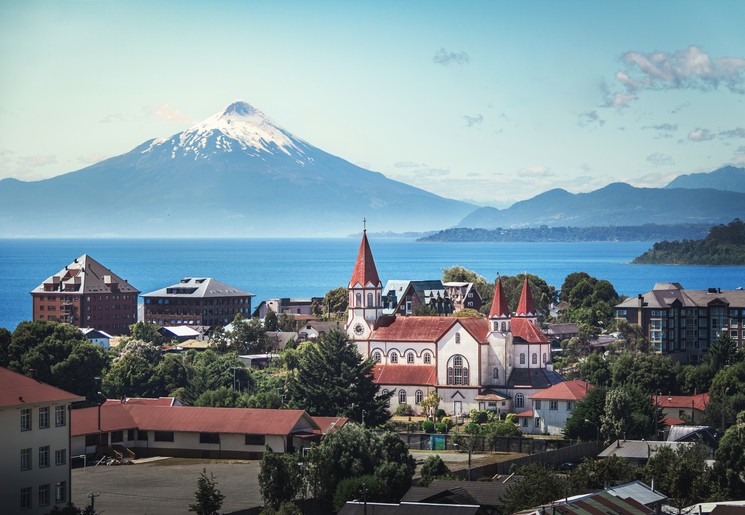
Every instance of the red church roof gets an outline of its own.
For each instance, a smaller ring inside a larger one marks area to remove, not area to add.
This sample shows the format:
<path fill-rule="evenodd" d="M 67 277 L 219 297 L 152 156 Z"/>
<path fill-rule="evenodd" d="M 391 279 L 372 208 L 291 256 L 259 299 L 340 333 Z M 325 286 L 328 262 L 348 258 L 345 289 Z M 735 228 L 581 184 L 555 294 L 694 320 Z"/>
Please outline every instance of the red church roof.
<path fill-rule="evenodd" d="M 511 331 L 514 337 L 518 337 L 526 342 L 533 343 L 549 343 L 547 338 L 539 328 L 528 319 L 524 318 L 511 318 Z"/>
<path fill-rule="evenodd" d="M 527 273 L 525 276 L 523 288 L 518 306 L 516 312 L 516 316 L 523 316 L 534 315 L 536 312 L 528 280 Z"/>
<path fill-rule="evenodd" d="M 488 321 L 483 318 L 449 317 L 417 316 L 403 317 L 390 317 L 381 318 L 369 339 L 371 343 L 377 341 L 422 342 L 435 342 L 444 336 L 456 323 L 460 323 L 463 328 L 478 342 L 482 344 L 488 344 L 487 334 L 488 330 Z"/>
<path fill-rule="evenodd" d="M 497 277 L 494 295 L 489 316 L 490 317 L 509 317 L 509 311 L 507 302 L 501 283 L 500 277 Z"/>
<path fill-rule="evenodd" d="M 436 365 L 377 365 L 372 369 L 375 384 L 391 385 L 436 385 Z"/>
<path fill-rule="evenodd" d="M 352 276 L 350 280 L 349 287 L 359 284 L 363 286 L 370 284 L 377 286 L 381 283 L 378 275 L 373 257 L 365 231 L 363 231 L 363 235 L 361 243 Z"/>
<path fill-rule="evenodd" d="M 532 399 L 558 400 L 577 401 L 583 400 L 589 390 L 593 388 L 592 384 L 579 380 L 565 381 L 557 384 L 530 397 Z"/>
<path fill-rule="evenodd" d="M 0 368 L 0 407 L 20 406 L 29 405 L 36 403 L 69 402 L 84 400 L 85 398 L 46 384 L 34 379 L 12 371 L 6 368 Z"/>

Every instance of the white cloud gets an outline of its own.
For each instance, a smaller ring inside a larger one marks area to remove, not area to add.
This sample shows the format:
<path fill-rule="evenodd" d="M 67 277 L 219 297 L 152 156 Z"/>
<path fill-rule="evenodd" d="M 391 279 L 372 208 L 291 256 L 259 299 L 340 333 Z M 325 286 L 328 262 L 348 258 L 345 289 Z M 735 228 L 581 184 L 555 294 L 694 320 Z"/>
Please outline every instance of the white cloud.
<path fill-rule="evenodd" d="M 444 48 L 440 48 L 433 58 L 433 62 L 443 66 L 468 64 L 470 61 L 470 57 L 465 51 L 455 52 L 449 51 Z"/>
<path fill-rule="evenodd" d="M 741 127 L 737 127 L 737 128 L 720 132 L 718 136 L 733 138 L 745 138 L 745 128 Z"/>
<path fill-rule="evenodd" d="M 171 107 L 167 104 L 162 104 L 154 107 L 148 106 L 143 109 L 149 114 L 154 116 L 160 120 L 168 122 L 183 124 L 184 123 L 196 123 L 195 119 L 184 114 L 179 109 Z"/>
<path fill-rule="evenodd" d="M 665 154 L 658 152 L 656 152 L 651 154 L 646 157 L 647 162 L 648 162 L 655 166 L 662 166 L 671 165 L 675 163 L 672 157 Z"/>
<path fill-rule="evenodd" d="M 579 114 L 579 125 L 583 127 L 592 126 L 597 125 L 602 127 L 605 123 L 604 119 L 600 118 L 600 116 L 596 110 L 592 110 Z"/>
<path fill-rule="evenodd" d="M 716 136 L 710 131 L 707 129 L 698 128 L 688 134 L 688 140 L 696 142 L 700 142 L 713 140 Z"/>
<path fill-rule="evenodd" d="M 547 166 L 539 165 L 521 169 L 518 171 L 518 175 L 528 177 L 541 178 L 546 177 L 550 177 L 555 175 Z"/>
<path fill-rule="evenodd" d="M 463 118 L 465 119 L 467 127 L 471 127 L 475 125 L 483 123 L 484 118 L 482 114 L 478 114 L 474 116 L 464 115 Z"/>

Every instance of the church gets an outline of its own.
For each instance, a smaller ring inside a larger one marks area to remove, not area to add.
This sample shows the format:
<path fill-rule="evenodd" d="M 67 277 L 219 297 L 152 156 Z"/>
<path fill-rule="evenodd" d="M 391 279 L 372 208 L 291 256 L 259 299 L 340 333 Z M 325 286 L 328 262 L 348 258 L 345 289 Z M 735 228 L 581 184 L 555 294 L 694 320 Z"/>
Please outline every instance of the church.
<path fill-rule="evenodd" d="M 449 415 L 460 416 L 475 408 L 496 411 L 501 414 L 513 413 L 532 418 L 532 396 L 565 380 L 551 368 L 550 342 L 537 326 L 537 315 L 526 277 L 517 310 L 511 315 L 498 277 L 489 318 L 474 318 L 431 316 L 397 316 L 384 314 L 382 288 L 367 236 L 363 230 L 362 240 L 348 288 L 349 304 L 346 331 L 364 357 L 370 356 L 377 362 L 374 371 L 375 381 L 383 392 L 395 392 L 390 401 L 392 412 L 400 404 L 408 404 L 419 413 L 421 401 L 433 391 L 442 398 L 440 405 Z M 541 421 L 536 419 L 532 425 L 539 428 Z"/>

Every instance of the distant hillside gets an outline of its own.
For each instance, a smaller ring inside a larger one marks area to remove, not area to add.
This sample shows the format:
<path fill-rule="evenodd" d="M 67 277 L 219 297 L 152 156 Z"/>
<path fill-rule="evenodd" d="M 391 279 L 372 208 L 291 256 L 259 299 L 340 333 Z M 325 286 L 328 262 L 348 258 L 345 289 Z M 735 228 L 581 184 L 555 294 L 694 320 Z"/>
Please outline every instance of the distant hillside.
<path fill-rule="evenodd" d="M 745 224 L 740 219 L 736 219 L 729 224 L 713 227 L 706 238 L 699 240 L 665 241 L 656 243 L 649 251 L 633 260 L 637 264 L 676 264 L 699 265 L 728 265 L 745 266 Z"/>
<path fill-rule="evenodd" d="M 582 241 L 656 241 L 664 239 L 702 238 L 706 236 L 711 228 L 710 224 L 692 224 L 664 225 L 648 224 L 643 226 L 599 227 L 547 227 L 519 229 L 497 229 L 493 230 L 464 228 L 450 228 L 421 238 L 416 241 L 423 242 L 546 242 L 559 241 L 563 242 Z"/>
<path fill-rule="evenodd" d="M 729 166 L 708 173 L 699 173 L 684 175 L 678 177 L 665 186 L 666 189 L 677 188 L 695 189 L 698 188 L 709 188 L 727 191 L 745 193 L 745 168 L 740 168 Z"/>
<path fill-rule="evenodd" d="M 236 102 L 209 118 L 170 138 L 150 140 L 125 154 L 111 158 L 80 170 L 45 180 L 30 182 L 7 179 L 0 181 L 0 237 L 34 236 L 59 237 L 218 237 L 339 236 L 360 230 L 363 218 L 369 219 L 368 228 L 378 231 L 424 231 L 452 225 L 474 209 L 473 205 L 441 197 L 362 168 L 315 147 L 275 124 L 262 112 L 243 102 Z"/>
<path fill-rule="evenodd" d="M 647 224 L 669 225 L 674 224 L 706 224 L 711 225 L 725 223 L 735 218 L 745 218 L 745 193 L 724 191 L 712 189 L 688 189 L 636 188 L 624 183 L 614 183 L 592 192 L 573 194 L 561 189 L 551 190 L 524 201 L 518 202 L 507 209 L 483 208 L 477 209 L 458 223 L 457 227 L 494 229 L 499 228 L 524 228 L 546 226 L 551 227 L 641 226 Z"/>

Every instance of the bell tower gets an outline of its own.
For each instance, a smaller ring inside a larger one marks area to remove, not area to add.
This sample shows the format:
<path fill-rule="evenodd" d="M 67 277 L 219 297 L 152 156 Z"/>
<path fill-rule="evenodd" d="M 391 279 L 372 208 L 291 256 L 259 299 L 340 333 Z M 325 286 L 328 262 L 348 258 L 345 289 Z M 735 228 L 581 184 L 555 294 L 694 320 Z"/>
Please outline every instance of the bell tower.
<path fill-rule="evenodd" d="M 354 340 L 364 340 L 368 338 L 376 320 L 382 315 L 382 284 L 379 278 L 366 234 L 366 224 L 365 226 L 354 269 L 348 287 L 348 317 L 346 327 L 348 335 Z"/>

